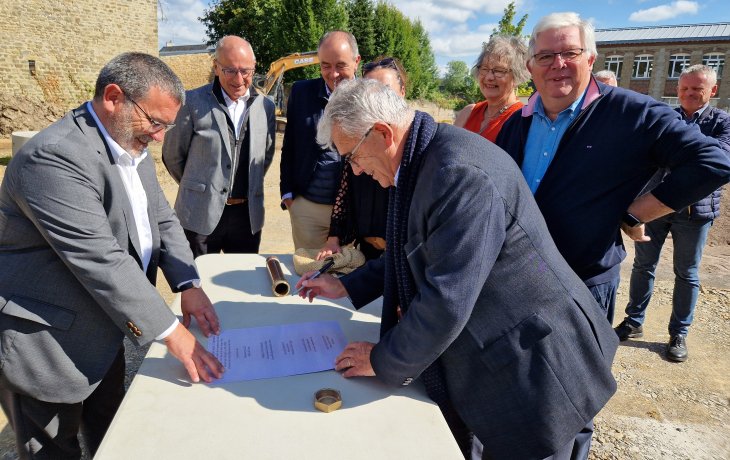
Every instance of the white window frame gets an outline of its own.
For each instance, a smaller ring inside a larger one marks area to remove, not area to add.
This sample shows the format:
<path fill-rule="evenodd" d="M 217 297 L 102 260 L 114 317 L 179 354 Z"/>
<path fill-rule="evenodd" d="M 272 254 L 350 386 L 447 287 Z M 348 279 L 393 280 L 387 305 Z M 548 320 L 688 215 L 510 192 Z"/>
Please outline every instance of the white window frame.
<path fill-rule="evenodd" d="M 682 53 L 670 55 L 667 77 L 669 79 L 678 79 L 681 74 L 682 70 L 691 65 L 691 58 L 690 54 Z"/>
<path fill-rule="evenodd" d="M 645 54 L 641 55 L 638 55 L 634 57 L 632 73 L 632 78 L 639 79 L 647 79 L 651 78 L 651 74 L 653 69 L 653 55 L 649 54 Z M 641 71 L 641 67 L 645 67 L 643 71 Z M 643 63 L 646 66 L 642 66 Z"/>
<path fill-rule="evenodd" d="M 619 55 L 612 55 L 606 57 L 604 62 L 605 62 L 604 66 L 605 70 L 613 71 L 617 78 L 617 79 L 621 79 L 621 73 L 623 65 L 623 56 Z"/>
<path fill-rule="evenodd" d="M 707 66 L 712 67 L 717 73 L 717 78 L 720 79 L 724 68 L 725 60 L 725 53 L 705 53 L 703 57 L 702 63 Z"/>

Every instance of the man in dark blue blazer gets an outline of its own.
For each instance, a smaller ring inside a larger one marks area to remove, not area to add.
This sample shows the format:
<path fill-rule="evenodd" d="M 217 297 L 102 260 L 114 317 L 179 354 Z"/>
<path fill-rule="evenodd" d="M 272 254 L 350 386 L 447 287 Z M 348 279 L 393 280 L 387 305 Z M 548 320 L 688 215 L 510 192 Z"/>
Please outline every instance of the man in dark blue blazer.
<path fill-rule="evenodd" d="M 405 386 L 421 376 L 429 394 L 440 406 L 454 432 L 459 421 L 483 443 L 484 458 L 541 459 L 550 456 L 570 459 L 576 439 L 617 389 L 610 367 L 619 341 L 592 296 L 560 255 L 519 169 L 503 151 L 479 136 L 435 121 L 427 114 L 411 110 L 393 91 L 372 80 L 359 80 L 341 85 L 333 94 L 319 124 L 318 141 L 336 148 L 351 164 L 356 175 L 365 171 L 384 186 L 395 186 L 390 196 L 385 256 L 338 280 L 326 274 L 314 280 L 301 279 L 302 296 L 349 297 L 358 309 L 383 294 L 382 326 L 380 343 L 352 342 L 337 359 L 336 366 L 346 377 L 373 376 L 390 385 Z"/>
<path fill-rule="evenodd" d="M 340 82 L 355 78 L 360 59 L 356 40 L 352 34 L 342 31 L 332 31 L 323 35 L 318 45 L 318 54 L 322 78 L 297 82 L 293 85 L 287 106 L 287 123 L 282 146 L 280 191 L 282 199 L 282 208 L 289 210 L 292 228 L 292 234 L 295 248 L 320 249 L 329 237 L 330 218 L 342 171 L 342 162 L 337 152 L 321 148 L 316 141 L 316 126 L 331 93 Z"/>

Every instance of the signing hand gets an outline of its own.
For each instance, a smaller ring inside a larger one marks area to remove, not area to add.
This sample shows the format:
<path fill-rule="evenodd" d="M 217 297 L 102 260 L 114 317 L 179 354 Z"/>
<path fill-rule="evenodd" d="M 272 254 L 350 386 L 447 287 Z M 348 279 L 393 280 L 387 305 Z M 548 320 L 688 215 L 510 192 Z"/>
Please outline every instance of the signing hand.
<path fill-rule="evenodd" d="M 342 252 L 341 248 L 339 244 L 339 238 L 335 236 L 328 238 L 325 244 L 316 256 L 315 260 L 322 260 L 329 257 L 333 254 Z"/>
<path fill-rule="evenodd" d="M 328 274 L 321 274 L 318 278 L 310 280 L 309 278 L 314 275 L 317 271 L 311 271 L 304 274 L 296 284 L 296 289 L 302 288 L 299 292 L 299 296 L 303 298 L 309 298 L 310 304 L 316 296 L 321 296 L 326 298 L 335 299 L 344 297 L 348 295 L 347 291 L 341 281 L 337 278 Z"/>
<path fill-rule="evenodd" d="M 191 288 L 181 292 L 181 308 L 183 315 L 183 325 L 188 329 L 191 323 L 191 316 L 195 318 L 203 334 L 207 337 L 212 333 L 216 335 L 220 334 L 220 324 L 217 315 L 211 302 L 203 290 L 199 288 Z"/>
<path fill-rule="evenodd" d="M 342 375 L 346 378 L 360 376 L 374 376 L 376 375 L 372 367 L 370 360 L 371 351 L 376 344 L 368 342 L 351 342 L 345 348 L 341 354 L 336 359 L 334 368 L 338 371 L 344 371 Z"/>
<path fill-rule="evenodd" d="M 212 382 L 213 378 L 221 378 L 225 369 L 215 356 L 208 352 L 182 324 L 178 324 L 171 334 L 164 339 L 164 341 L 170 353 L 182 362 L 192 381 L 198 383 L 201 378 L 208 383 Z"/>

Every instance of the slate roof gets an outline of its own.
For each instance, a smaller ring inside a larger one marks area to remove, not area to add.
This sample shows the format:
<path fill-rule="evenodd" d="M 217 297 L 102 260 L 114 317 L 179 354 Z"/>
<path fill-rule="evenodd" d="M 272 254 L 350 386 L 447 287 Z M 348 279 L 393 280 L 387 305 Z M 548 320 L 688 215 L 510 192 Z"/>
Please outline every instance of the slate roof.
<path fill-rule="evenodd" d="M 672 42 L 722 41 L 730 41 L 730 22 L 721 23 L 676 25 L 604 29 L 595 30 L 596 40 L 598 45 L 637 43 Z"/>
<path fill-rule="evenodd" d="M 214 50 L 214 46 L 205 44 L 196 44 L 194 45 L 178 45 L 166 46 L 162 47 L 159 51 L 159 56 L 169 56 L 178 55 L 193 54 L 212 53 Z"/>

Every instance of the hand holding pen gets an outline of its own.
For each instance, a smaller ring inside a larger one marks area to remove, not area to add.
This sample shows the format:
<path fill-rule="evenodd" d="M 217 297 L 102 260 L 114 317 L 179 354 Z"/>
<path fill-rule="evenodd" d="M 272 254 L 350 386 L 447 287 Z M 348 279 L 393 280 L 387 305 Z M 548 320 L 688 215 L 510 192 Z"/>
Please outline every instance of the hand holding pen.
<path fill-rule="evenodd" d="M 296 294 L 303 298 L 309 298 L 310 302 L 317 296 L 322 296 L 328 298 L 339 298 L 347 296 L 347 291 L 337 277 L 324 273 L 334 265 L 334 260 L 327 258 L 323 266 L 318 270 L 305 273 L 302 277 L 296 284 L 297 289 Z"/>

